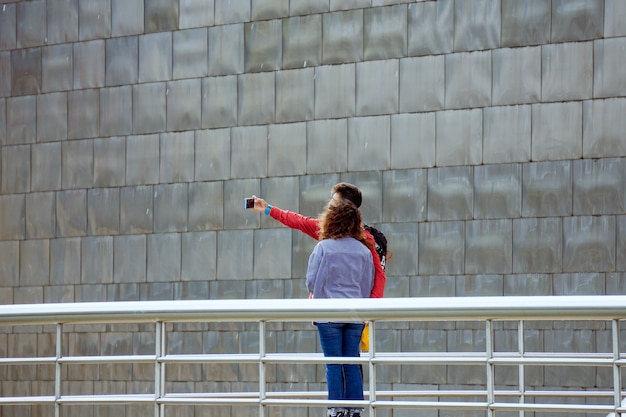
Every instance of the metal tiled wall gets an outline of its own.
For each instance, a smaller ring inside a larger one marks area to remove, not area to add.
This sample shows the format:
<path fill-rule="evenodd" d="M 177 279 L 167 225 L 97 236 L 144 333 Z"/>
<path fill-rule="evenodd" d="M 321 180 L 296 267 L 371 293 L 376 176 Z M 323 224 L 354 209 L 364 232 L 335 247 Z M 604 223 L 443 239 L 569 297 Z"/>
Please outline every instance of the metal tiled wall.
<path fill-rule="evenodd" d="M 184 298 L 306 297 L 303 279 L 313 240 L 241 207 L 243 197 L 255 194 L 280 207 L 316 217 L 337 181 L 355 182 L 364 192 L 363 216 L 386 233 L 394 257 L 388 264 L 387 296 L 613 294 L 626 292 L 626 81 L 626 2 L 619 0 L 105 0 L 0 0 L 0 304 Z M 391 330 L 384 344 L 433 343 L 434 330 L 408 330 L 400 342 Z M 461 344 L 453 330 L 447 343 L 452 350 Z"/>

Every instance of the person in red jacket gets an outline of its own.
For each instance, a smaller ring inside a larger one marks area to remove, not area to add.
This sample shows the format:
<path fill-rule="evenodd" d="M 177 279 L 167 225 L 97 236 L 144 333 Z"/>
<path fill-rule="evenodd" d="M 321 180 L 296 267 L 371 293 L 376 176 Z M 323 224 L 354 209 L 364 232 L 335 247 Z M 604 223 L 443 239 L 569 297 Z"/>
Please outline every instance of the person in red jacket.
<path fill-rule="evenodd" d="M 264 199 L 255 196 L 251 196 L 254 200 L 254 205 L 253 210 L 270 216 L 281 223 L 293 229 L 299 230 L 316 240 L 319 240 L 319 219 L 302 215 L 291 211 L 281 209 L 267 203 Z M 375 241 L 372 235 L 366 229 L 365 234 L 367 239 L 372 242 L 370 250 L 372 254 L 375 269 L 374 284 L 369 298 L 382 298 L 384 294 L 384 289 L 386 282 L 386 276 L 375 248 Z M 362 202 L 362 195 L 360 190 L 355 185 L 344 182 L 340 182 L 332 187 L 332 199 L 345 199 L 351 201 L 358 209 Z"/>

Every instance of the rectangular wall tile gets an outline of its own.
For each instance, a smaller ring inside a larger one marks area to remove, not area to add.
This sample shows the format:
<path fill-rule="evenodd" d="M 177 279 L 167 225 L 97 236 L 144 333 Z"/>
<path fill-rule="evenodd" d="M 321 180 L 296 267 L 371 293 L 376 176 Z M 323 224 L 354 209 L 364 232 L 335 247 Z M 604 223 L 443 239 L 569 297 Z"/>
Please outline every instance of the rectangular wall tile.
<path fill-rule="evenodd" d="M 35 239 L 33 240 L 25 240 L 20 243 L 20 286 L 45 286 L 49 284 L 49 266 L 50 262 L 49 239 Z"/>
<path fill-rule="evenodd" d="M 176 133 L 162 133 L 160 136 L 160 169 L 159 182 L 164 183 L 170 183 L 189 182 L 193 181 L 194 173 L 194 133 L 190 131 Z"/>
<path fill-rule="evenodd" d="M 419 275 L 437 275 L 460 274 L 464 273 L 465 268 L 464 263 L 465 253 L 464 222 L 457 221 L 455 222 L 427 222 L 419 224 Z"/>
<path fill-rule="evenodd" d="M 481 109 L 464 110 L 438 112 L 436 118 L 437 127 L 436 150 L 437 166 L 466 165 L 476 165 L 482 163 L 482 155 L 483 117 Z"/>
<path fill-rule="evenodd" d="M 173 37 L 172 32 L 161 32 L 156 33 L 141 35 L 138 40 L 139 67 L 138 72 L 138 79 L 139 83 L 171 80 L 173 72 Z"/>
<path fill-rule="evenodd" d="M 0 191 L 2 194 L 25 193 L 30 191 L 31 165 L 31 147 L 27 145 L 4 147 L 0 156 L 1 166 L 1 174 Z"/>
<path fill-rule="evenodd" d="M 121 36 L 136 35 L 143 33 L 144 27 L 144 2 L 141 0 L 111 0 L 111 33 L 113 37 Z"/>
<path fill-rule="evenodd" d="M 386 114 L 398 112 L 398 96 L 399 66 L 397 60 L 381 60 L 383 61 L 365 62 L 356 64 L 356 114 L 361 116 Z"/>
<path fill-rule="evenodd" d="M 154 231 L 157 233 L 174 232 L 178 231 L 182 232 L 187 230 L 187 223 L 188 215 L 187 211 L 188 199 L 188 183 L 176 183 L 174 184 L 163 184 L 154 186 Z"/>
<path fill-rule="evenodd" d="M 223 203 L 224 229 L 249 229 L 258 228 L 260 220 L 259 215 L 255 212 L 248 209 L 244 209 L 244 198 L 260 194 L 260 181 L 256 178 L 250 178 L 241 180 L 237 179 L 224 182 L 223 191 L 224 198 Z"/>
<path fill-rule="evenodd" d="M 180 281 L 181 249 L 181 235 L 177 233 L 160 233 L 147 236 L 147 282 L 153 282 L 168 283 Z"/>
<path fill-rule="evenodd" d="M 253 72 L 270 71 L 279 69 L 282 62 L 282 20 L 275 19 L 273 20 L 265 20 L 245 23 L 244 28 L 244 70 L 246 73 Z"/>
<path fill-rule="evenodd" d="M 311 174 L 331 172 L 339 172 L 344 171 L 347 167 L 347 153 L 348 143 L 347 120 L 325 120 L 315 121 L 307 123 L 307 173 Z"/>
<path fill-rule="evenodd" d="M 231 129 L 231 167 L 230 178 L 261 178 L 267 176 L 267 162 L 266 158 L 268 145 L 268 131 L 267 126 L 245 126 Z M 258 155 L 264 155 L 260 159 Z"/>
<path fill-rule="evenodd" d="M 339 64 L 358 61 L 361 61 L 363 57 L 363 10 L 350 10 L 348 11 L 339 11 L 323 14 L 322 60 L 323 64 Z"/>
<path fill-rule="evenodd" d="M 143 185 L 134 187 L 125 187 L 120 190 L 120 234 L 148 233 L 152 233 L 153 229 L 154 209 L 154 190 L 152 186 Z"/>
<path fill-rule="evenodd" d="M 315 119 L 347 117 L 354 116 L 356 111 L 356 67 L 353 63 L 344 65 L 324 66 L 315 67 Z"/>
<path fill-rule="evenodd" d="M 542 53 L 541 96 L 542 101 L 559 101 L 585 99 L 592 98 L 593 76 L 593 42 L 577 42 L 548 45 L 541 46 Z"/>
<path fill-rule="evenodd" d="M 505 105 L 529 103 L 539 101 L 542 92 L 541 88 L 542 76 L 541 70 L 542 56 L 540 47 L 528 47 L 524 48 L 516 48 L 498 49 L 493 52 L 493 95 L 492 99 L 494 105 Z"/>
<path fill-rule="evenodd" d="M 33 239 L 54 238 L 56 231 L 56 194 L 53 192 L 45 192 L 41 193 L 31 193 L 26 195 L 26 235 L 28 239 Z"/>
<path fill-rule="evenodd" d="M 364 10 L 364 24 L 363 47 L 365 60 L 374 60 L 405 57 L 407 54 L 407 5 L 397 5 L 386 7 L 375 7 Z"/>
<path fill-rule="evenodd" d="M 268 126 L 268 174 L 270 177 L 290 175 L 302 175 L 306 173 L 307 123 L 292 123 L 290 124 L 276 124 Z"/>
<path fill-rule="evenodd" d="M 111 283 L 113 279 L 113 236 L 99 236 L 97 237 L 86 237 L 82 239 L 81 246 L 81 283 L 94 284 L 104 284 Z"/>
<path fill-rule="evenodd" d="M 624 191 L 624 185 L 626 178 L 626 160 L 622 158 L 609 158 L 597 160 L 581 160 L 573 161 L 573 209 L 574 215 L 620 214 L 625 212 L 626 195 Z"/>
<path fill-rule="evenodd" d="M 397 169 L 431 167 L 435 164 L 436 131 L 435 112 L 428 113 L 400 114 L 391 116 L 391 156 L 390 165 L 392 169 Z"/>
<path fill-rule="evenodd" d="M 38 191 L 57 190 L 61 188 L 62 157 L 61 148 L 61 142 L 52 142 L 48 143 L 36 144 L 31 147 L 31 191 Z"/>
<path fill-rule="evenodd" d="M 399 70 L 400 78 L 398 98 L 399 102 L 398 106 L 401 113 L 412 112 L 422 112 L 432 110 L 440 110 L 444 108 L 445 74 L 444 68 L 445 62 L 444 55 L 422 57 L 401 59 Z"/>
<path fill-rule="evenodd" d="M 20 241 L 16 240 L 0 241 L 0 274 L 3 278 L 2 287 L 13 287 L 19 285 L 19 275 L 20 269 L 19 265 L 20 253 Z"/>
<path fill-rule="evenodd" d="M 320 14 L 314 14 L 307 16 L 297 16 L 287 19 L 283 19 L 282 28 L 282 40 L 283 44 L 282 57 L 283 60 L 282 65 L 282 69 L 314 67 L 320 65 L 322 58 L 322 19 Z M 290 5 L 293 10 L 294 4 L 292 0 Z"/>
<path fill-rule="evenodd" d="M 208 73 L 208 37 L 206 28 L 198 28 L 196 29 L 191 29 L 174 32 L 173 39 L 173 78 L 176 79 L 198 77 L 206 76 Z"/>
<path fill-rule="evenodd" d="M 532 160 L 537 161 L 575 159 L 582 157 L 582 124 L 571 122 L 582 119 L 582 102 L 565 102 L 564 103 L 532 104 Z"/>
<path fill-rule="evenodd" d="M 292 247 L 291 239 L 292 235 L 292 231 L 287 228 L 254 230 L 254 250 L 255 254 L 254 259 L 253 275 L 255 280 L 267 281 L 271 279 L 286 279 L 291 277 L 291 269 L 292 264 L 290 256 L 276 256 L 276 254 L 289 254 Z"/>
<path fill-rule="evenodd" d="M 60 93 L 42 94 L 37 97 L 37 141 L 41 142 L 46 141 L 57 141 L 67 139 L 67 93 Z"/>
<path fill-rule="evenodd" d="M 626 156 L 626 143 L 623 139 L 622 133 L 626 127 L 626 120 L 622 115 L 626 113 L 626 100 L 622 99 L 608 99 L 606 100 L 599 100 L 585 101 L 583 105 L 583 158 L 591 158 L 621 156 Z"/>
<path fill-rule="evenodd" d="M 89 236 L 104 235 L 110 236 L 119 234 L 120 224 L 119 225 L 120 213 L 120 195 L 119 188 L 95 188 L 88 190 L 87 197 L 87 232 Z"/>
<path fill-rule="evenodd" d="M 312 120 L 314 115 L 314 81 L 315 77 L 313 68 L 307 68 L 295 70 L 276 72 L 276 122 L 280 123 Z"/>
<path fill-rule="evenodd" d="M 72 285 L 80 283 L 81 247 L 81 238 L 67 238 L 65 239 L 54 239 L 50 241 L 50 285 Z"/>
<path fill-rule="evenodd" d="M 446 167 L 442 168 L 433 168 L 428 170 L 428 221 L 447 220 L 454 220 L 471 219 L 473 215 L 474 198 L 473 193 L 473 170 L 469 167 Z"/>
<path fill-rule="evenodd" d="M 100 136 L 128 135 L 132 133 L 132 86 L 123 86 L 119 87 L 104 88 L 100 90 Z"/>
<path fill-rule="evenodd" d="M 42 92 L 63 91 L 70 90 L 73 86 L 73 48 L 71 44 L 63 44 L 61 45 L 53 45 L 42 48 Z"/>
<path fill-rule="evenodd" d="M 63 189 L 72 189 L 87 188 L 93 186 L 93 173 L 94 169 L 93 148 L 93 140 L 81 140 L 79 141 L 63 142 L 61 147 L 62 159 L 62 185 Z"/>
<path fill-rule="evenodd" d="M 253 235 L 253 230 L 226 230 L 217 232 L 217 280 L 248 280 L 252 278 L 253 274 L 253 256 L 252 256 L 254 245 Z M 236 251 L 232 250 L 233 246 L 239 249 Z"/>
<path fill-rule="evenodd" d="M 551 42 L 560 42 L 577 41 L 602 37 L 604 20 L 604 1 L 600 0 L 557 0 L 552 3 L 551 36 Z"/>
<path fill-rule="evenodd" d="M 166 126 L 166 99 L 167 89 L 165 83 L 151 83 L 149 84 L 141 84 L 133 86 L 133 133 L 137 134 L 161 132 L 165 130 Z"/>
<path fill-rule="evenodd" d="M 454 7 L 454 43 L 455 51 L 470 51 L 490 49 L 500 46 L 501 30 L 501 2 L 488 0 L 476 0 L 472 2 L 455 2 Z"/>
<path fill-rule="evenodd" d="M 275 82 L 275 74 L 272 72 L 256 73 L 245 74 L 238 76 L 238 125 L 249 125 L 269 124 L 275 121 L 275 97 L 276 93 Z"/>
<path fill-rule="evenodd" d="M 113 273 L 113 282 L 120 283 L 139 283 L 146 282 L 146 275 L 147 239 L 145 235 L 130 235 L 128 236 L 117 236 L 113 238 L 113 251 L 114 256 Z"/>
<path fill-rule="evenodd" d="M 530 160 L 531 150 L 531 106 L 504 106 L 502 107 L 490 107 L 485 109 L 483 113 L 484 126 L 483 145 L 483 163 L 489 163 L 526 162 Z"/>
<path fill-rule="evenodd" d="M 420 56 L 447 53 L 453 51 L 454 39 L 454 0 L 440 0 L 436 2 L 419 2 L 408 5 L 408 56 Z"/>
<path fill-rule="evenodd" d="M 87 194 L 86 190 L 70 190 L 66 191 L 57 192 L 56 197 L 56 237 L 73 237 L 86 236 L 87 232 Z"/>
<path fill-rule="evenodd" d="M 563 272 L 588 272 L 615 271 L 616 241 L 615 237 L 616 219 L 612 216 L 600 216 L 596 217 L 586 216 L 563 218 Z"/>
<path fill-rule="evenodd" d="M 189 184 L 189 206 L 188 223 L 187 230 L 192 231 L 219 230 L 223 228 L 224 208 L 221 203 L 224 199 L 223 183 L 220 181 L 213 181 L 209 182 L 197 182 Z"/>
<path fill-rule="evenodd" d="M 240 23 L 235 24 L 209 27 L 209 58 L 208 71 L 209 75 L 221 75 L 238 74 L 244 72 L 244 25 Z M 216 2 L 216 13 L 218 8 Z M 217 22 L 217 12 L 216 14 L 216 24 Z"/>
<path fill-rule="evenodd" d="M 20 240 L 25 238 L 25 194 L 10 194 L 8 195 L 0 195 L 0 218 L 0 240 Z"/>
<path fill-rule="evenodd" d="M 352 118 L 348 120 L 348 171 L 374 170 L 384 170 L 389 168 L 390 164 L 390 116 L 375 116 L 373 117 L 364 117 Z M 369 161 L 365 166 L 362 161 Z"/>
<path fill-rule="evenodd" d="M 572 214 L 572 169 L 570 161 L 555 161 L 553 162 L 548 162 L 524 164 L 523 168 L 522 201 L 522 213 L 523 217 L 531 217 L 564 216 L 568 216 Z"/>
<path fill-rule="evenodd" d="M 104 40 L 95 40 L 91 41 L 74 43 L 74 56 L 73 60 L 74 64 L 73 81 L 73 85 L 75 89 L 79 89 L 101 87 L 105 85 L 105 44 Z"/>
<path fill-rule="evenodd" d="M 484 220 L 470 221 L 466 222 L 465 247 L 465 270 L 466 274 L 493 274 L 512 273 L 512 240 L 513 236 L 512 221 L 508 219 L 502 219 L 500 220 Z"/>
<path fill-rule="evenodd" d="M 544 44 L 549 42 L 550 36 L 551 4 L 542 0 L 529 0 L 520 2 L 516 0 L 503 0 L 501 5 L 502 11 L 502 47 L 511 47 Z"/>
<path fill-rule="evenodd" d="M 445 105 L 447 109 L 454 109 L 472 107 L 482 107 L 490 104 L 492 97 L 492 51 L 482 51 L 478 52 L 449 54 L 445 56 L 445 77 L 446 81 L 445 94 Z"/>
<path fill-rule="evenodd" d="M 474 167 L 474 219 L 517 218 L 521 216 L 522 196 L 522 167 L 518 164 L 499 164 L 495 165 L 484 165 Z"/>
<path fill-rule="evenodd" d="M 201 181 L 229 179 L 231 168 L 231 129 L 208 129 L 196 131 L 195 136 L 195 181 Z"/>
<path fill-rule="evenodd" d="M 37 113 L 36 109 L 38 96 L 32 95 L 28 96 L 16 97 L 6 99 L 6 114 L 7 144 L 12 145 L 21 145 L 35 142 L 37 135 Z"/>
<path fill-rule="evenodd" d="M 561 218 L 554 217 L 546 218 L 517 219 L 513 221 L 513 273 L 556 273 L 562 271 L 562 250 L 563 246 L 562 237 L 562 222 Z M 552 295 L 550 293 L 542 295 Z"/>

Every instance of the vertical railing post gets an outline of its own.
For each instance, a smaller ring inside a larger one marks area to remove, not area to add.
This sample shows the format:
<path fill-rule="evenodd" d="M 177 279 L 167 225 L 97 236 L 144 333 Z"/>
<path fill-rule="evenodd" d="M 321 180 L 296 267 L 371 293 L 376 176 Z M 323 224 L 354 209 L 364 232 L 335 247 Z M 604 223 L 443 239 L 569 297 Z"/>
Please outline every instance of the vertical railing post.
<path fill-rule="evenodd" d="M 62 372 L 61 365 L 60 361 L 62 356 L 62 323 L 58 323 L 56 326 L 56 350 L 55 373 L 55 398 L 54 411 L 55 417 L 60 417 L 60 405 L 59 401 L 61 397 L 61 386 L 62 382 L 61 380 Z"/>
<path fill-rule="evenodd" d="M 163 322 L 156 321 L 155 338 L 155 370 L 154 393 L 154 417 L 160 417 L 164 416 L 164 406 L 157 401 L 162 397 L 165 386 L 164 382 L 165 378 L 165 364 L 160 360 L 165 350 L 165 326 Z"/>
<path fill-rule="evenodd" d="M 524 364 L 520 363 L 518 366 L 518 383 L 520 394 L 519 403 L 524 405 L 525 401 L 525 371 Z M 524 323 L 521 319 L 518 324 L 518 354 L 521 360 L 525 353 L 524 334 Z M 519 410 L 519 417 L 524 417 L 525 414 L 524 410 Z"/>
<path fill-rule="evenodd" d="M 259 321 L 259 417 L 265 417 L 265 408 L 264 401 L 266 398 L 266 366 L 264 361 L 266 354 L 265 331 L 265 321 Z"/>
<path fill-rule="evenodd" d="M 618 362 L 620 358 L 619 327 L 619 320 L 615 319 L 612 322 L 612 346 L 613 366 L 614 401 L 614 405 L 616 409 L 621 406 L 621 387 L 620 368 Z M 621 414 L 616 411 L 615 414 L 617 416 L 621 416 Z"/>
<path fill-rule="evenodd" d="M 494 366 L 492 362 L 494 349 L 493 342 L 493 334 L 492 321 L 488 319 L 485 324 L 486 328 L 486 372 L 487 382 L 486 380 L 487 388 L 487 417 L 493 417 L 494 413 L 491 407 L 495 400 L 494 397 Z"/>
<path fill-rule="evenodd" d="M 376 338 L 375 323 L 374 321 L 369 321 L 369 342 L 368 359 L 369 381 L 369 417 L 376 417 L 376 409 L 373 405 L 376 401 L 376 368 L 373 360 L 375 357 L 375 342 Z"/>

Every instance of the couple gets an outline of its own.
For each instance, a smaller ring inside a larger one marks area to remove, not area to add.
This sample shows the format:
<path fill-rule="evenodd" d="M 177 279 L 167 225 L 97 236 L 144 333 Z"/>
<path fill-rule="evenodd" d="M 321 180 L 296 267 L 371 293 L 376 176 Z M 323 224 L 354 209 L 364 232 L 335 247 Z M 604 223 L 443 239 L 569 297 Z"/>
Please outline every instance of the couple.
<path fill-rule="evenodd" d="M 332 197 L 318 219 L 307 217 L 269 205 L 265 200 L 254 196 L 254 210 L 270 216 L 289 227 L 299 230 L 319 241 L 310 256 L 306 276 L 307 288 L 314 298 L 379 298 L 383 296 L 385 281 L 385 274 L 376 252 L 374 239 L 368 231 L 364 230 L 359 207 L 362 201 L 361 191 L 355 186 L 348 183 L 337 183 L 332 190 Z M 325 356 L 340 357 L 358 357 L 361 337 L 365 325 L 361 322 L 316 322 L 321 346 Z M 326 375 L 329 400 L 363 400 L 363 380 L 360 366 L 356 364 L 326 364 Z M 346 408 L 332 407 L 327 410 L 332 417 L 360 417 L 361 408 Z"/>

